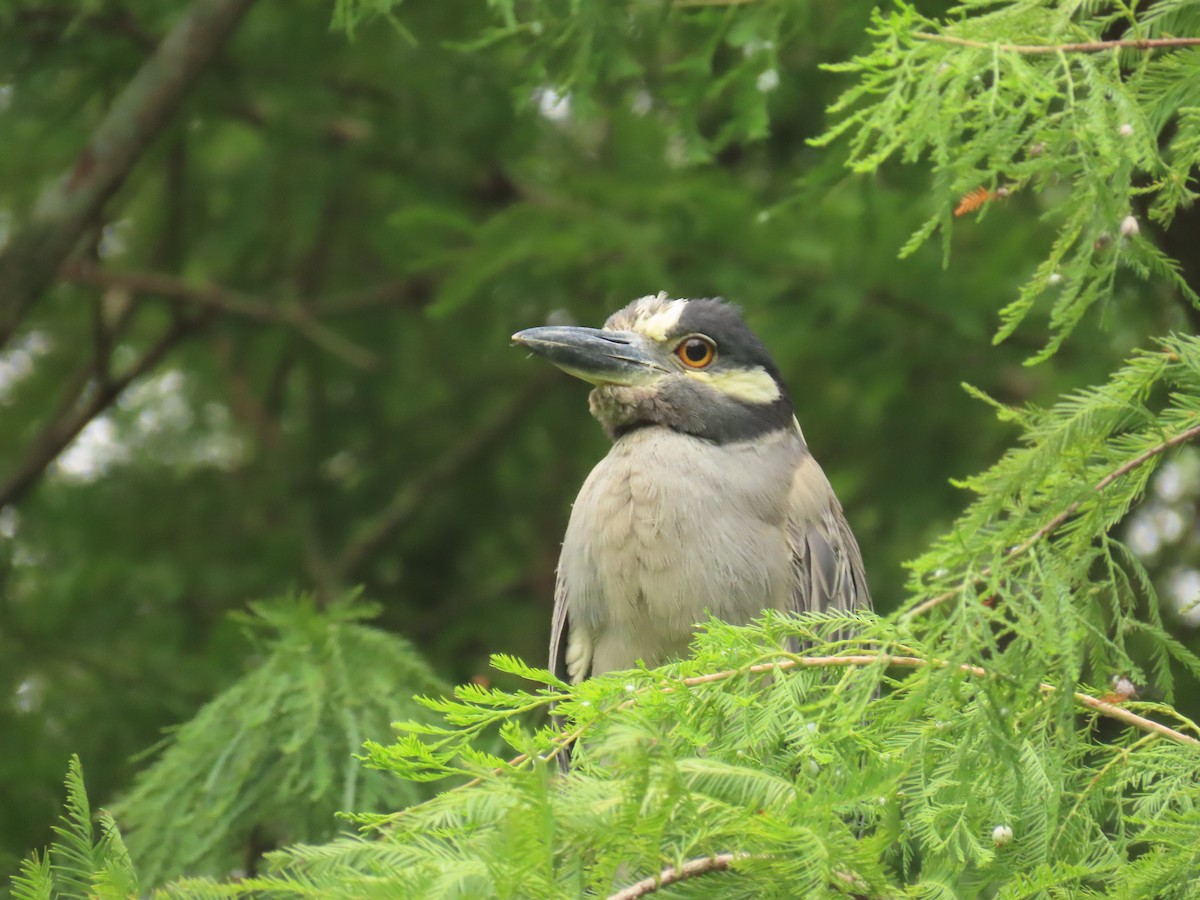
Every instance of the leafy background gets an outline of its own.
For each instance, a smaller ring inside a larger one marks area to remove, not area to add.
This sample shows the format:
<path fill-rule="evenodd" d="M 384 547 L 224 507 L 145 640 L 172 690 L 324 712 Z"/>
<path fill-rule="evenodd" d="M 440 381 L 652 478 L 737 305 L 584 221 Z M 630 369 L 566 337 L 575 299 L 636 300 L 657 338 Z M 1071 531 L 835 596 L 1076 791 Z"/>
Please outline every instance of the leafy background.
<path fill-rule="evenodd" d="M 362 738 L 385 741 L 409 694 L 438 682 L 489 678 L 488 654 L 501 651 L 539 662 L 546 642 L 555 557 L 572 496 L 606 442 L 585 411 L 585 388 L 508 348 L 511 332 L 550 320 L 595 324 L 630 298 L 664 289 L 676 296 L 724 296 L 742 304 L 792 384 L 800 420 L 859 534 L 877 607 L 887 613 L 906 596 L 903 565 L 945 532 L 969 499 L 952 482 L 988 467 L 1019 432 L 960 386 L 965 382 L 1005 404 L 1043 403 L 1096 382 L 1158 334 L 1195 330 L 1200 249 L 1186 191 L 1172 217 L 1144 213 L 1159 147 L 1139 133 L 1134 164 L 1086 171 L 1019 166 L 1030 120 L 1013 118 L 991 156 L 953 142 L 951 123 L 899 106 L 883 139 L 928 145 L 928 161 L 914 166 L 848 140 L 813 145 L 838 119 L 825 113 L 854 81 L 825 68 L 878 45 L 852 72 L 887 71 L 889 28 L 865 2 L 390 4 L 254 4 L 90 229 L 67 267 L 21 317 L 0 359 L 0 871 L 49 838 L 70 753 L 80 754 L 95 805 L 110 805 L 129 792 L 143 751 L 271 654 L 228 614 L 295 587 L 325 606 L 357 584 L 381 607 L 376 625 L 416 645 L 433 671 L 407 675 Z M 38 195 L 72 166 L 99 121 L 178 14 L 177 4 L 144 0 L 67 5 L 19 0 L 0 14 L 0 233 L 15 242 Z M 1186 453 L 1164 470 L 1147 506 L 1125 526 L 1167 596 L 1195 596 L 1197 461 Z M 124 371 L 185 317 L 190 325 L 60 453 L 47 447 L 56 426 L 97 396 L 104 367 Z M 1087 300 L 1068 341 L 1045 262 L 1065 222 L 1080 222 L 1079 253 L 1061 281 Z M 959 116 L 994 111 L 970 92 L 991 87 L 991 51 L 955 57 L 941 87 Z M 1013 182 L 1020 186 L 971 217 L 950 215 L 966 191 Z M 1192 104 L 1132 63 L 1145 104 Z M 1058 23 L 1092 34 L 1122 20 L 1106 8 Z M 1093 64 L 1091 105 L 1128 73 Z M 1187 174 L 1194 158 L 1184 115 L 1172 164 Z M 1193 625 L 1167 611 L 1166 624 L 1185 645 L 1200 647 Z M 948 48 L 927 44 L 918 72 L 938 72 Z M 1176 690 L 1181 712 L 1200 714 L 1194 680 Z M 943 234 L 897 258 L 924 222 Z M 1084 108 L 1094 131 L 1120 129 L 1120 108 L 1099 119 Z M 1161 250 L 1178 259 L 1179 277 L 1152 263 Z M 1133 213 L 1141 234 L 1123 241 L 1119 223 Z M 899 16 L 939 16 L 946 8 L 931 2 Z M 1063 151 L 1088 159 L 1085 132 Z M 1054 22 L 1040 18 L 1019 26 L 1050 34 Z M 302 612 L 273 623 L 303 630 Z M 1054 79 L 1031 66 L 1020 77 Z"/>

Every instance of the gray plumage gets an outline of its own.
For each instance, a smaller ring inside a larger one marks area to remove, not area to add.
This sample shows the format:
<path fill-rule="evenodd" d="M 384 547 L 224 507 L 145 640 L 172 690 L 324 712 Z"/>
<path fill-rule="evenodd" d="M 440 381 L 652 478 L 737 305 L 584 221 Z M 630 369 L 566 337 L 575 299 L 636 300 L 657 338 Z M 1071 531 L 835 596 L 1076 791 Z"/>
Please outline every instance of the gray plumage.
<path fill-rule="evenodd" d="M 557 675 L 575 682 L 594 674 L 633 667 L 639 660 L 652 667 L 685 654 L 697 624 L 709 616 L 742 625 L 768 609 L 784 612 L 871 607 L 859 549 L 825 475 L 809 451 L 792 411 L 791 399 L 766 349 L 744 324 L 736 308 L 714 300 L 679 301 L 660 295 L 638 299 L 609 319 L 604 329 L 540 328 L 519 333 L 513 339 L 595 385 L 589 406 L 615 443 L 590 474 L 574 504 L 560 556 L 550 646 L 550 665 Z"/>

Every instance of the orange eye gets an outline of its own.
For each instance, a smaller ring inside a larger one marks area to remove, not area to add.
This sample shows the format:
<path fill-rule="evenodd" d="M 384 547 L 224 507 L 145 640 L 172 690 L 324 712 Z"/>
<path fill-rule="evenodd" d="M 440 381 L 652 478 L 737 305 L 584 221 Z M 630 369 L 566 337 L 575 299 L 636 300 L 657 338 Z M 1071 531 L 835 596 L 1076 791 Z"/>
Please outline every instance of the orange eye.
<path fill-rule="evenodd" d="M 716 354 L 715 345 L 707 338 L 696 336 L 686 338 L 675 348 L 675 354 L 684 365 L 693 368 L 704 368 L 708 366 L 714 361 Z"/>

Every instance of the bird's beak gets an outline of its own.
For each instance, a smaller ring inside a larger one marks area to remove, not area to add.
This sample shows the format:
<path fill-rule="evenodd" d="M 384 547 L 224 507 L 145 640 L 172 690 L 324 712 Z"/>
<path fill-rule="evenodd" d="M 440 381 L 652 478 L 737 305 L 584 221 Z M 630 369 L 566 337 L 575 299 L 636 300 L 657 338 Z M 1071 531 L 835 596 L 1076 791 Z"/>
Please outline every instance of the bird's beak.
<path fill-rule="evenodd" d="M 641 385 L 654 380 L 666 370 L 651 355 L 648 338 L 638 333 L 630 331 L 614 331 L 572 326 L 544 326 L 524 330 L 512 335 L 512 342 L 544 357 L 567 373 L 593 384 Z"/>

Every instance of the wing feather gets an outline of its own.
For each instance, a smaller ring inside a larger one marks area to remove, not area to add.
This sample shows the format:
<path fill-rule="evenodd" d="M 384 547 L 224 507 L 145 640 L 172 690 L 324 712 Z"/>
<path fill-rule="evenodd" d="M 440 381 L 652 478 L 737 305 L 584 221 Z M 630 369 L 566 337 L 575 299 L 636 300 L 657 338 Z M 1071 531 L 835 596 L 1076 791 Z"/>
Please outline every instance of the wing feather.
<path fill-rule="evenodd" d="M 791 551 L 794 582 L 792 610 L 796 612 L 835 610 L 872 609 L 872 605 L 866 581 L 860 549 L 826 476 L 811 455 L 806 455 L 794 474 L 789 500 L 788 539 Z"/>
<path fill-rule="evenodd" d="M 569 626 L 567 586 L 561 570 L 557 574 L 549 651 L 549 667 L 555 676 L 565 681 L 571 681 L 568 669 L 567 654 L 569 639 Z M 564 775 L 569 771 L 572 747 L 567 747 L 557 755 L 560 770 Z M 551 713 L 552 724 L 556 731 L 563 732 L 567 722 L 561 717 L 553 714 L 553 707 Z"/>
<path fill-rule="evenodd" d="M 569 680 L 566 658 L 567 645 L 566 640 L 569 631 L 567 591 L 561 571 L 556 580 L 554 603 L 552 615 L 550 644 L 549 649 L 549 666 L 554 675 L 563 680 Z"/>

